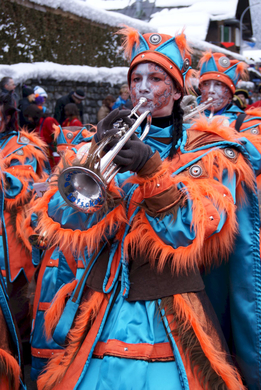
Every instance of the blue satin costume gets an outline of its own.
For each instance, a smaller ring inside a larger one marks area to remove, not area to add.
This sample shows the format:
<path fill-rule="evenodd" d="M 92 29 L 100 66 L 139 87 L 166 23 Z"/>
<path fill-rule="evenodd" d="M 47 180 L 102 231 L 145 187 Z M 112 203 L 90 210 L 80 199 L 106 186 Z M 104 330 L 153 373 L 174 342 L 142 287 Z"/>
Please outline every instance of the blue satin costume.
<path fill-rule="evenodd" d="M 175 360 L 167 362 L 152 362 L 107 355 L 100 359 L 92 357 L 96 343 L 115 339 L 125 343 L 145 343 L 154 344 L 168 342 L 168 324 L 166 320 L 160 321 L 158 317 L 158 306 L 161 300 L 128 302 L 126 299 L 131 288 L 128 276 L 128 266 L 123 251 L 123 242 L 138 211 L 138 206 L 125 228 L 122 242 L 115 241 L 111 248 L 110 258 L 103 284 L 103 293 L 112 292 L 109 305 L 83 369 L 74 388 L 81 390 L 87 388 L 92 390 L 119 389 L 152 390 L 162 388 L 169 390 L 189 389 L 188 379 L 177 344 L 171 334 L 169 339 Z M 237 206 L 236 214 L 239 226 L 236 242 L 226 264 L 212 270 L 210 279 L 206 279 L 206 286 L 231 351 L 235 358 L 249 390 L 256 390 L 260 388 L 261 378 L 261 274 L 259 244 L 259 219 L 257 194 L 245 188 L 247 203 L 237 203 L 236 190 L 237 183 L 235 174 L 229 178 L 225 169 L 222 182 Z M 188 247 L 196 238 L 196 233 L 192 223 L 192 212 L 193 204 L 188 192 L 188 197 L 186 205 L 178 209 L 175 221 L 167 214 L 162 219 L 153 217 L 146 213 L 146 217 L 152 229 L 163 243 L 174 248 Z M 78 212 L 65 205 L 58 191 L 52 197 L 48 205 L 48 216 L 66 230 L 87 230 L 98 222 L 96 215 L 91 216 Z M 244 156 L 249 157 L 243 146 L 235 142 L 223 140 L 200 146 L 192 151 L 185 149 L 189 133 L 184 126 L 182 138 L 177 145 L 182 156 L 190 153 L 187 163 L 173 172 L 173 176 L 182 174 L 200 162 L 201 158 L 218 150 L 223 151 L 231 149 Z M 51 250 L 50 258 L 59 259 L 58 266 L 54 273 L 52 267 L 46 267 L 41 288 L 41 302 L 49 302 L 59 287 L 73 279 L 73 274 L 62 253 L 57 247 Z M 163 129 L 153 126 L 144 142 L 159 152 L 162 160 L 167 158 L 171 146 L 160 142 L 160 138 L 169 138 L 172 134 L 172 125 Z M 73 305 L 69 298 L 54 336 L 59 343 L 64 341 L 80 301 Z M 137 184 L 123 184 L 130 173 L 116 175 L 115 182 L 123 190 L 127 211 Z M 44 312 L 38 311 L 33 332 L 33 342 L 37 339 L 39 348 L 41 341 L 40 333 L 44 322 Z M 117 270 L 112 271 L 111 264 L 118 245 L 121 245 L 121 259 Z M 226 224 L 227 216 L 221 211 L 218 225 L 211 235 L 220 233 Z M 75 258 L 75 263 L 87 265 L 92 255 L 86 247 L 83 258 Z M 42 338 L 42 348 L 62 348 L 53 340 L 48 344 Z M 261 170 L 261 159 L 257 154 L 255 171 Z M 77 280 L 83 274 L 83 267 L 75 272 Z M 33 374 L 37 374 L 45 361 L 42 361 Z M 115 237 L 116 231 L 112 231 L 109 238 Z M 108 283 L 109 276 L 113 276 L 111 284 Z M 120 285 L 120 294 L 115 292 Z M 180 182 L 178 188 L 185 186 Z"/>

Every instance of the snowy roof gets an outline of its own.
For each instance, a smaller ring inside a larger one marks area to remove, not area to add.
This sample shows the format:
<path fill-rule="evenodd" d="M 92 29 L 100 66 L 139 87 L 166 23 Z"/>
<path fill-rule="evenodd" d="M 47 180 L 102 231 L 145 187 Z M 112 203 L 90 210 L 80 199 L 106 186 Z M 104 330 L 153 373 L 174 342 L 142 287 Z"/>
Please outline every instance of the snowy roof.
<path fill-rule="evenodd" d="M 181 30 L 185 25 L 186 29 L 186 34 L 188 38 L 194 38 L 200 40 L 205 40 L 208 30 L 209 22 L 213 20 L 223 20 L 235 18 L 238 0 L 156 0 L 148 0 L 157 8 L 163 9 L 151 15 L 151 18 L 149 24 L 157 28 L 159 33 L 165 33 L 173 36 L 176 32 Z M 135 0 L 96 0 L 95 5 L 97 8 L 109 10 L 121 10 L 135 3 Z M 92 0 L 85 0 L 85 3 L 90 4 L 94 1 Z"/>
<path fill-rule="evenodd" d="M 109 12 L 96 5 L 100 2 L 95 2 L 95 6 L 93 5 L 94 1 L 89 2 L 85 2 L 80 0 L 28 0 L 31 2 L 39 5 L 61 10 L 65 12 L 68 12 L 87 19 L 97 23 L 102 24 L 108 25 L 114 27 L 118 27 L 124 24 L 135 28 L 142 33 L 151 32 L 155 32 L 156 27 L 143 21 L 138 20 L 116 12 Z"/>
<path fill-rule="evenodd" d="M 126 67 L 114 67 L 114 68 L 82 66 L 78 65 L 62 65 L 50 62 L 38 62 L 34 63 L 21 63 L 10 65 L 0 65 L 0 79 L 6 76 L 14 78 L 15 83 L 20 84 L 29 79 L 53 79 L 59 82 L 60 81 L 72 80 L 82 82 L 109 82 L 113 85 L 126 83 L 128 68 Z"/>

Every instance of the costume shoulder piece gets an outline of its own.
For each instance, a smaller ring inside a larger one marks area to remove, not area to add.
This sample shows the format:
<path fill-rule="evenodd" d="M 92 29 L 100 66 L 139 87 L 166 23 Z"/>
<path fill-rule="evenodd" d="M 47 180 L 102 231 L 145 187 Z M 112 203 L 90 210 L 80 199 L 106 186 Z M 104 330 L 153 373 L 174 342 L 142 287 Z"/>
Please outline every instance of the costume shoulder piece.
<path fill-rule="evenodd" d="M 211 121 L 203 116 L 196 120 L 191 127 L 186 130 L 187 134 L 186 141 L 184 147 L 184 151 L 191 151 L 196 149 L 201 148 L 226 141 L 232 142 L 236 141 L 238 137 L 236 132 L 234 128 L 230 127 L 227 118 L 220 116 L 216 116 Z"/>

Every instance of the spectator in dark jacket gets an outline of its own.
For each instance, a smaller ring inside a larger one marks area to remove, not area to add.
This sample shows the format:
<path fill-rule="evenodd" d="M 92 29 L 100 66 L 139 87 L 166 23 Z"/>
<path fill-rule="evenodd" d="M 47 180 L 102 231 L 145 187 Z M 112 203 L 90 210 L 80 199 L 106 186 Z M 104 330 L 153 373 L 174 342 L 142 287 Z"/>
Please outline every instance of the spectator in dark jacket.
<path fill-rule="evenodd" d="M 84 90 L 78 89 L 75 91 L 71 91 L 69 94 L 58 99 L 56 103 L 54 117 L 58 122 L 61 126 L 63 122 L 64 122 L 66 118 L 65 113 L 65 106 L 69 103 L 74 103 L 77 105 L 79 112 L 81 122 L 83 122 L 83 107 L 82 102 L 85 98 Z"/>
<path fill-rule="evenodd" d="M 33 127 L 31 122 L 24 116 L 24 112 L 27 107 L 32 104 L 35 104 L 35 96 L 34 91 L 32 88 L 25 86 L 24 86 L 22 90 L 22 94 L 23 98 L 21 100 L 20 98 L 18 109 L 19 107 L 20 112 L 19 113 L 19 123 L 21 128 L 26 127 L 29 129 L 27 130 L 33 130 L 34 127 Z"/>
<path fill-rule="evenodd" d="M 11 105 L 16 108 L 17 108 L 18 104 L 18 96 L 15 91 L 16 85 L 12 77 L 3 77 L 0 82 L 0 86 L 1 92 L 5 94 L 9 94 L 11 98 Z M 15 121 L 14 125 L 17 131 L 18 129 L 18 115 L 16 110 L 15 115 Z"/>

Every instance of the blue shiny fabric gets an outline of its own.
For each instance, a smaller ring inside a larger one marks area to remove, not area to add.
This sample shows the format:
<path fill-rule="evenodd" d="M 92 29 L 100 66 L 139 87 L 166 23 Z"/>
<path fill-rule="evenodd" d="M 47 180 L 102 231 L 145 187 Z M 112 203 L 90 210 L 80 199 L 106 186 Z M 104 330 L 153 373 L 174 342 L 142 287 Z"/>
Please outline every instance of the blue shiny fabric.
<path fill-rule="evenodd" d="M 227 263 L 212 272 L 206 279 L 207 291 L 216 311 L 229 344 L 236 355 L 236 359 L 250 390 L 257 390 L 259 385 L 255 385 L 261 377 L 260 346 L 260 314 L 261 302 L 259 238 L 259 221 L 257 197 L 251 193 L 247 193 L 247 202 L 243 205 L 238 205 L 237 213 L 240 225 L 235 248 Z M 131 287 L 128 277 L 128 263 L 123 250 L 124 240 L 128 233 L 133 219 L 139 208 L 137 207 L 125 228 L 121 245 L 121 253 L 120 264 L 114 275 L 114 282 L 110 289 L 115 289 L 119 273 L 120 278 L 121 290 L 110 312 L 105 315 L 103 322 L 93 346 L 99 341 L 106 341 L 110 339 L 115 339 L 130 343 L 139 343 L 144 342 L 153 343 L 166 341 L 166 330 L 156 314 L 155 302 L 146 302 L 142 301 L 129 303 L 125 300 Z M 92 349 L 75 389 L 82 389 L 100 390 L 107 389 L 106 384 L 114 389 L 154 389 L 154 382 L 150 381 L 149 375 L 151 368 L 155 363 L 155 371 L 161 367 L 160 362 L 152 363 L 108 356 L 101 360 L 92 357 Z M 188 246 L 195 239 L 195 232 L 191 223 L 192 217 L 192 200 L 188 198 L 187 204 L 177 211 L 177 217 L 174 222 L 170 216 L 165 216 L 161 220 L 147 216 L 148 221 L 156 234 L 163 242 L 175 248 Z M 97 217 L 88 217 L 81 213 L 76 213 L 69 206 L 61 207 L 62 201 L 58 191 L 51 200 L 48 211 L 50 217 L 62 224 L 63 228 L 85 230 L 97 223 Z M 173 380 L 173 389 L 183 388 L 188 389 L 186 376 L 178 350 L 173 343 L 173 351 L 176 351 L 175 360 L 161 369 L 165 372 L 164 386 L 159 388 L 167 388 Z M 161 158 L 165 159 L 168 155 L 171 146 L 154 140 L 153 136 L 158 138 L 159 132 L 164 138 L 170 134 L 170 128 L 160 129 L 152 126 L 151 131 L 144 142 L 159 150 Z M 138 185 L 123 184 L 130 173 L 116 175 L 116 182 L 122 188 L 127 211 L 135 189 Z M 225 170 L 222 176 L 222 182 L 230 191 L 235 203 L 237 203 L 236 192 L 236 177 L 229 178 Z M 233 142 L 221 141 L 211 145 L 212 150 L 228 147 L 236 148 L 247 157 L 245 148 Z M 113 247 L 104 282 L 103 291 L 108 292 L 106 283 L 111 272 L 111 261 L 114 254 L 115 247 Z M 184 126 L 183 137 L 179 144 L 181 153 L 188 153 L 185 148 L 186 136 L 186 126 Z M 193 154 L 191 159 L 187 164 L 173 173 L 177 175 L 200 159 L 200 157 L 193 159 Z M 225 213 L 221 213 L 217 233 L 223 230 L 227 217 Z M 208 144 L 196 149 L 202 150 L 204 155 L 211 152 Z M 123 374 L 118 386 L 119 369 Z M 136 381 L 133 372 L 138 373 Z M 244 233 L 245 225 L 249 234 Z M 126 384 L 126 377 L 131 379 Z M 183 183 L 179 183 L 179 187 L 183 187 Z M 234 332 L 229 333 L 232 327 Z M 246 321 L 242 320 L 247 317 Z"/>
<path fill-rule="evenodd" d="M 74 275 L 69 267 L 64 255 L 57 246 L 54 250 L 50 258 L 54 260 L 59 260 L 59 267 L 53 267 L 47 266 L 44 272 L 44 286 L 41 290 L 40 298 L 39 302 L 51 302 L 56 292 L 65 284 L 70 282 L 74 279 Z M 38 310 L 35 318 L 31 335 L 31 347 L 38 349 L 61 349 L 62 347 L 56 343 L 53 339 L 47 340 L 44 328 L 44 316 L 45 312 Z M 32 356 L 31 378 L 35 381 L 47 362 L 47 358 L 41 358 L 41 353 L 39 353 L 39 357 Z"/>
<path fill-rule="evenodd" d="M 143 360 L 128 359 L 111 356 L 106 356 L 102 359 L 92 358 L 88 369 L 84 375 L 82 375 L 75 388 L 82 390 L 88 388 L 92 390 L 105 390 L 110 389 L 119 390 L 123 389 L 148 390 L 160 389 L 169 390 L 181 390 L 182 388 L 176 362 L 150 362 Z M 134 302 L 127 302 L 120 294 L 116 299 L 108 317 L 99 341 L 118 340 L 132 344 L 138 344 L 142 343 L 155 344 L 169 341 L 155 301 L 151 302 L 142 301 Z"/>

